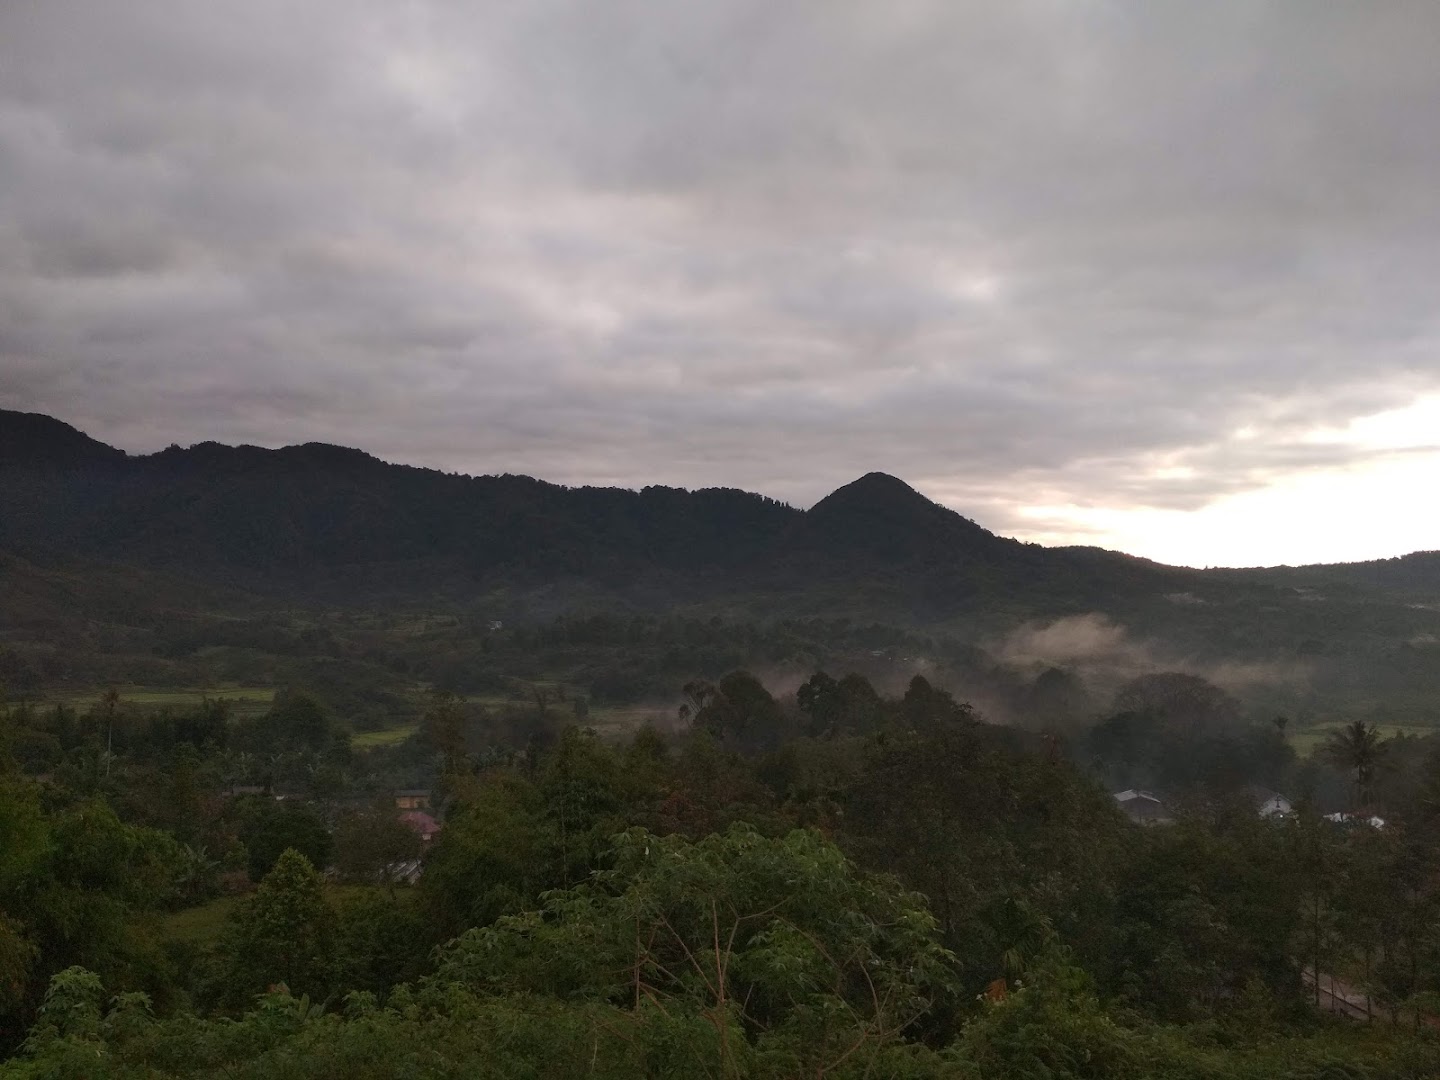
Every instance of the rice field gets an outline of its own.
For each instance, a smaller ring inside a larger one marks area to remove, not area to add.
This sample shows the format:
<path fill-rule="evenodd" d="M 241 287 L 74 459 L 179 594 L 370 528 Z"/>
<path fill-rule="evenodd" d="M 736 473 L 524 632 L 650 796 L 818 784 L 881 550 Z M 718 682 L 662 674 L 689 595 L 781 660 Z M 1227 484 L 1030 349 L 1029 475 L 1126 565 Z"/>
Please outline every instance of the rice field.
<path fill-rule="evenodd" d="M 625 735 L 650 723 L 662 729 L 675 719 L 671 711 L 653 707 L 592 707 L 587 718 L 578 722 L 581 726 L 590 727 L 601 735 Z"/>
<path fill-rule="evenodd" d="M 1336 720 L 1298 727 L 1293 727 L 1287 731 L 1287 739 L 1298 755 L 1304 758 L 1323 746 L 1330 736 L 1347 725 L 1351 721 Z M 1389 738 L 1399 735 L 1405 735 L 1421 737 L 1440 733 L 1440 728 L 1430 725 L 1410 723 L 1390 723 L 1380 722 L 1375 725 L 1382 738 Z"/>
<path fill-rule="evenodd" d="M 674 718 L 671 709 L 653 706 L 592 706 L 583 720 L 571 716 L 571 702 L 584 692 L 556 681 L 541 680 L 517 685 L 511 692 L 466 695 L 467 702 L 496 710 L 514 706 L 533 706 L 537 689 L 546 695 L 553 716 L 592 728 L 605 737 L 623 737 L 649 722 L 663 727 Z M 232 720 L 259 716 L 269 709 L 276 692 L 274 687 L 223 685 L 208 687 L 117 687 L 122 704 L 153 710 L 193 708 L 206 699 L 224 699 L 230 703 Z M 352 738 L 352 747 L 366 749 L 398 745 L 414 735 L 420 727 L 416 722 L 383 729 L 356 733 Z M 62 704 L 84 712 L 102 699 L 104 687 L 81 690 L 52 692 L 45 697 L 48 704 Z"/>
<path fill-rule="evenodd" d="M 398 745 L 417 733 L 419 729 L 419 724 L 409 724 L 400 727 L 364 732 L 353 735 L 351 739 L 352 748 L 362 749 Z"/>
<path fill-rule="evenodd" d="M 207 688 L 194 687 L 172 688 L 116 687 L 122 707 L 128 704 L 150 709 L 178 709 L 192 708 L 207 699 L 224 699 L 230 703 L 233 717 L 253 716 L 265 712 L 270 706 L 275 694 L 274 688 L 223 685 Z M 106 692 L 102 688 L 82 691 L 52 693 L 46 698 L 49 703 L 63 704 L 82 711 L 98 703 Z"/>

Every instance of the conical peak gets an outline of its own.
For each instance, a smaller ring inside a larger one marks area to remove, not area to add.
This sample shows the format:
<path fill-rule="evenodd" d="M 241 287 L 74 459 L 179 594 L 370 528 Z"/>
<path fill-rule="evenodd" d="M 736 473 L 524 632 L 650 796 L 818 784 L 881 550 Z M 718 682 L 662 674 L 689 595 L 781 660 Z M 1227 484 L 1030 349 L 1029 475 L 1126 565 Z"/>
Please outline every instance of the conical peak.
<path fill-rule="evenodd" d="M 847 502 L 857 500 L 893 500 L 897 499 L 916 500 L 928 503 L 930 501 L 899 478 L 882 472 L 875 471 L 866 474 L 854 481 L 835 490 L 817 505 L 821 505 L 839 499 Z"/>

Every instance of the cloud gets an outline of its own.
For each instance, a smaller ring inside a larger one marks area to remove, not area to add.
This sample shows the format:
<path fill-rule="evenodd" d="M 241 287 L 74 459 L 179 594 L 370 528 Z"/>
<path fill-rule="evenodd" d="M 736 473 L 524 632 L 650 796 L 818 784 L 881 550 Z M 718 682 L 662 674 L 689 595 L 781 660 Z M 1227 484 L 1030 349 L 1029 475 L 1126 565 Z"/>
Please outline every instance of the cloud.
<path fill-rule="evenodd" d="M 1294 661 L 1222 660 L 1189 656 L 1164 641 L 1136 637 L 1129 629 L 1102 614 L 1091 613 L 1022 625 L 991 644 L 990 649 L 1001 661 L 1024 668 L 1061 667 L 1081 674 L 1092 689 L 1105 699 L 1136 676 L 1160 672 L 1182 672 L 1203 677 L 1228 691 L 1242 696 L 1268 688 L 1297 689 L 1309 686 L 1311 665 Z M 1186 593 L 1168 598 L 1177 605 L 1197 602 Z"/>
<path fill-rule="evenodd" d="M 870 468 L 892 472 L 994 528 L 1057 539 L 1120 536 L 1085 513 L 1194 512 L 1296 477 L 1384 464 L 1393 447 L 1312 436 L 1440 393 L 1440 330 L 1430 286 L 1440 272 L 1440 144 L 1427 137 L 1440 78 L 1432 57 L 1440 9 L 1419 0 L 1363 9 L 1287 0 L 1227 10 L 1180 3 L 945 2 L 660 5 L 652 2 L 457 5 L 316 0 L 301 17 L 278 0 L 227 6 L 93 0 L 18 0 L 0 13 L 0 405 L 52 412 L 132 451 L 212 437 L 272 445 L 318 438 L 361 446 L 384 457 L 468 471 L 523 471 L 564 482 L 743 485 L 804 505 Z"/>

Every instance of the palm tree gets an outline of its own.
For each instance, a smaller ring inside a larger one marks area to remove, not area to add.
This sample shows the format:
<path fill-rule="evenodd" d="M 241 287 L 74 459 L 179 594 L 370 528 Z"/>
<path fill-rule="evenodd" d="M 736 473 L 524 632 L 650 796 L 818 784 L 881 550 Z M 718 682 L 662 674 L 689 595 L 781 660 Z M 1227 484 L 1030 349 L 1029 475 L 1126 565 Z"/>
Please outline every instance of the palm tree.
<path fill-rule="evenodd" d="M 1056 940 L 1051 922 L 1022 898 L 1007 896 L 988 905 L 983 916 L 995 934 L 996 942 L 1001 948 L 999 960 L 1003 978 L 1008 982 L 1019 980 L 1037 957 L 1045 953 Z"/>
<path fill-rule="evenodd" d="M 109 777 L 113 753 L 113 732 L 115 716 L 119 701 L 118 690 L 112 685 L 105 692 L 101 700 L 102 711 L 107 723 L 105 759 L 105 775 Z"/>
<path fill-rule="evenodd" d="M 1353 783 L 1357 810 L 1369 802 L 1373 794 L 1374 779 L 1389 744 L 1387 740 L 1382 739 L 1375 725 L 1357 719 L 1331 735 L 1322 749 L 1323 756 L 1336 767 L 1351 775 Z"/>

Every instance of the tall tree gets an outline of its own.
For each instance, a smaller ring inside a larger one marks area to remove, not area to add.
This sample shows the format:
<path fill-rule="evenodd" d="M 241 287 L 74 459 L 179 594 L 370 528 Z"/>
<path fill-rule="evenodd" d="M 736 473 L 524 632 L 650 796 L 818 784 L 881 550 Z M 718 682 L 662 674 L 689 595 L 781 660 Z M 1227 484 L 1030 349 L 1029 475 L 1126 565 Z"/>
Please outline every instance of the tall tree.
<path fill-rule="evenodd" d="M 328 989 L 334 958 L 335 913 L 324 898 L 321 879 L 309 859 L 294 849 L 286 849 L 260 884 L 254 896 L 236 912 L 222 948 L 228 960 L 227 995 L 238 1004 L 274 984 L 283 983 L 294 993 L 322 997 Z"/>
<path fill-rule="evenodd" d="M 1330 736 L 1322 748 L 1324 757 L 1337 768 L 1347 773 L 1351 781 L 1353 794 L 1352 809 L 1358 811 L 1368 806 L 1373 798 L 1376 775 L 1388 748 L 1387 743 L 1380 735 L 1375 725 L 1355 720 Z"/>
<path fill-rule="evenodd" d="M 832 736 L 837 733 L 842 715 L 844 702 L 839 683 L 824 670 L 817 672 L 797 690 L 797 705 L 809 718 L 808 733 L 817 736 Z"/>
<path fill-rule="evenodd" d="M 422 719 L 422 731 L 427 739 L 442 756 L 442 772 L 447 777 L 462 774 L 469 771 L 465 733 L 465 717 L 463 700 L 450 691 L 437 691 L 432 697 L 430 705 Z"/>

